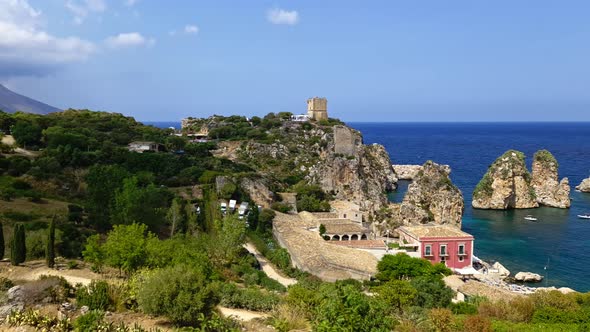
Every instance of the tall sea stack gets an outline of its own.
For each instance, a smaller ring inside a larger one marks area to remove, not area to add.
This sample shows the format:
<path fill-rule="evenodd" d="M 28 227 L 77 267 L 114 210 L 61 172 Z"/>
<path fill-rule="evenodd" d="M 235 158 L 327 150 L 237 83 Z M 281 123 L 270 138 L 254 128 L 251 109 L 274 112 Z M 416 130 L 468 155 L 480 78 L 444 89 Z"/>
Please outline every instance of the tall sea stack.
<path fill-rule="evenodd" d="M 535 153 L 532 168 L 532 185 L 535 191 L 537 202 L 542 205 L 559 208 L 569 208 L 571 204 L 570 197 L 570 188 L 568 178 L 563 178 L 560 182 L 558 178 L 558 165 L 557 161 L 549 151 L 545 150 L 540 150 Z"/>
<path fill-rule="evenodd" d="M 531 176 L 526 167 L 524 153 L 513 150 L 509 150 L 501 156 L 491 165 L 486 173 L 476 187 L 473 193 L 472 206 L 478 209 L 496 209 L 500 210 L 509 209 L 522 209 L 538 207 L 535 191 L 531 183 Z"/>

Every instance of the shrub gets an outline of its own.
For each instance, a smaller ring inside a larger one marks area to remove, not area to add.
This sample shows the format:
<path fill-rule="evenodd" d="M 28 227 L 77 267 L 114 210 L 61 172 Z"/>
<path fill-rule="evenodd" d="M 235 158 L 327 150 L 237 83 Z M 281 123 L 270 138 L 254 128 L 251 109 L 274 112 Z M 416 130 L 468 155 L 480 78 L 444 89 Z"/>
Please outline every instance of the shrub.
<path fill-rule="evenodd" d="M 430 310 L 429 315 L 430 320 L 435 328 L 436 332 L 448 332 L 452 331 L 452 327 L 453 319 L 452 313 L 449 309 L 443 308 L 439 308 Z"/>
<path fill-rule="evenodd" d="M 234 308 L 240 308 L 257 311 L 270 311 L 280 302 L 280 298 L 276 294 L 265 292 L 255 288 L 244 288 L 246 289 L 239 288 L 234 284 L 224 284 L 219 287 L 220 304 L 227 307 Z"/>
<path fill-rule="evenodd" d="M 274 309 L 271 318 L 271 324 L 277 331 L 282 332 L 286 332 L 294 330 L 310 330 L 310 322 L 306 319 L 305 312 L 298 308 L 292 307 L 285 304 L 281 304 Z"/>
<path fill-rule="evenodd" d="M 461 302 L 457 303 L 451 303 L 450 307 L 449 307 L 453 313 L 454 314 L 462 314 L 473 315 L 477 313 L 477 306 L 471 303 L 465 302 Z"/>
<path fill-rule="evenodd" d="M 435 279 L 431 277 L 419 277 L 410 281 L 411 285 L 418 291 L 415 298 L 415 305 L 427 308 L 447 307 L 450 304 L 453 297 L 453 291 L 445 285 L 445 283 L 440 279 Z"/>
<path fill-rule="evenodd" d="M 149 274 L 139 283 L 137 291 L 137 301 L 141 310 L 148 314 L 157 315 L 163 315 L 167 317 L 176 324 L 187 325 L 198 323 L 198 319 L 199 314 L 203 314 L 208 318 L 217 301 L 211 285 L 206 276 L 202 272 L 190 267 L 180 265 L 156 270 Z"/>
<path fill-rule="evenodd" d="M 86 305 L 92 310 L 112 310 L 113 306 L 113 302 L 109 296 L 109 284 L 104 281 L 93 281 L 87 286 L 82 286 L 77 289 L 76 294 L 76 298 L 78 305 L 82 306 Z"/>
<path fill-rule="evenodd" d="M 283 213 L 288 213 L 290 210 L 291 212 L 291 206 L 288 204 L 280 202 L 274 202 L 276 203 L 272 203 L 271 207 L 272 209 Z"/>
<path fill-rule="evenodd" d="M 464 322 L 464 332 L 492 332 L 492 328 L 491 321 L 487 318 L 483 316 L 479 315 L 474 315 L 466 318 Z"/>
<path fill-rule="evenodd" d="M 78 317 L 74 322 L 74 327 L 79 331 L 97 331 L 99 327 L 103 321 L 104 317 L 104 312 L 99 310 L 92 310 L 87 313 Z"/>
<path fill-rule="evenodd" d="M 77 269 L 79 267 L 79 263 L 77 261 L 73 260 L 70 261 L 69 260 L 67 264 L 68 268 L 69 269 Z"/>
<path fill-rule="evenodd" d="M 0 291 L 6 291 L 14 286 L 14 283 L 9 279 L 5 277 L 0 277 Z"/>

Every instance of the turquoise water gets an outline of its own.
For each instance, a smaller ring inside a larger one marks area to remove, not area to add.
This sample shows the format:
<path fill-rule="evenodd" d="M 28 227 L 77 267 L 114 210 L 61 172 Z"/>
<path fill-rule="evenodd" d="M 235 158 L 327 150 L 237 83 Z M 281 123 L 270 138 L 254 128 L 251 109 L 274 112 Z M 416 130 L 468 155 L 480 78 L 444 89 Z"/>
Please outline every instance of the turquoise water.
<path fill-rule="evenodd" d="M 566 286 L 581 291 L 590 291 L 590 220 L 578 219 L 576 215 L 590 212 L 590 195 L 572 190 L 584 178 L 590 176 L 590 123 L 460 123 L 379 123 L 354 123 L 349 124 L 363 133 L 365 143 L 379 143 L 385 145 L 394 164 L 420 164 L 430 159 L 443 164 L 449 164 L 452 169 L 451 178 L 464 194 L 466 206 L 462 228 L 475 236 L 475 255 L 487 261 L 499 261 L 514 273 L 521 271 L 531 271 L 545 276 L 542 286 Z M 552 152 L 560 164 L 560 177 L 568 176 L 570 181 L 572 204 L 571 209 L 540 208 L 536 209 L 504 211 L 476 210 L 471 208 L 471 193 L 491 163 L 506 150 L 513 149 L 526 153 L 529 166 L 534 152 L 544 148 Z M 398 191 L 389 196 L 394 201 L 402 201 L 408 182 L 401 182 Z M 537 223 L 522 219 L 530 213 L 539 219 Z"/>

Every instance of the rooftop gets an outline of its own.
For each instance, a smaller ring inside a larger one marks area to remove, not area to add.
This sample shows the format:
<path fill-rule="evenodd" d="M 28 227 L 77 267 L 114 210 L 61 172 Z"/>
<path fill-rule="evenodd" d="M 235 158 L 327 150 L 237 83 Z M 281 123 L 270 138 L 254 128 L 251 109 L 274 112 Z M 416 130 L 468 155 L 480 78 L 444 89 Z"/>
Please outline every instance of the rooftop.
<path fill-rule="evenodd" d="M 473 236 L 455 227 L 446 225 L 439 225 L 425 224 L 427 225 L 413 226 L 403 226 L 398 228 L 398 230 L 419 239 L 423 238 L 442 237 L 468 237 L 472 238 Z"/>
<path fill-rule="evenodd" d="M 360 207 L 359 205 L 352 202 L 341 200 L 335 200 L 330 203 L 331 207 L 335 210 L 338 211 L 342 211 L 351 210 L 360 211 Z"/>

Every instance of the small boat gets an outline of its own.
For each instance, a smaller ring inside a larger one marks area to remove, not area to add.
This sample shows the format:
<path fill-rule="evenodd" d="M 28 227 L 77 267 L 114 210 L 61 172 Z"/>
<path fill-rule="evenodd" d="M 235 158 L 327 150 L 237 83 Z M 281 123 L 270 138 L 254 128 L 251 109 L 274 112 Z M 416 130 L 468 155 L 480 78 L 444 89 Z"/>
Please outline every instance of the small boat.
<path fill-rule="evenodd" d="M 578 218 L 583 219 L 590 219 L 590 214 L 585 214 L 581 215 L 577 215 Z"/>
<path fill-rule="evenodd" d="M 528 215 L 523 218 L 526 220 L 532 221 L 536 221 L 539 220 L 531 215 Z"/>

